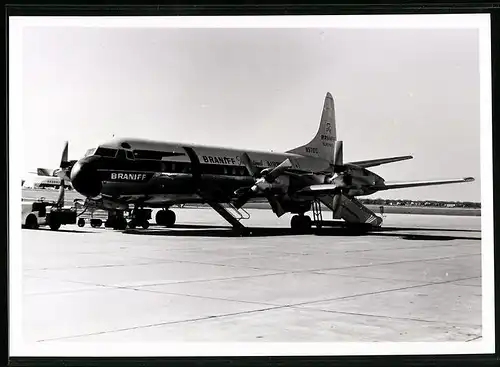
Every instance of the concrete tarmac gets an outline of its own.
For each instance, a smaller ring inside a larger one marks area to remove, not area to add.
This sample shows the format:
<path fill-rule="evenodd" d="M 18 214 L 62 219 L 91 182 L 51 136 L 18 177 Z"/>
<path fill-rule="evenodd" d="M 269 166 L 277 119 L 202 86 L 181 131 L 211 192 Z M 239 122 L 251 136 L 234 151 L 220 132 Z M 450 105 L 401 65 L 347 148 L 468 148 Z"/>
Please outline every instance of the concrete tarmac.
<path fill-rule="evenodd" d="M 23 332 L 26 342 L 159 342 L 164 341 L 277 342 L 464 341 L 481 340 L 481 246 L 480 217 L 464 217 L 388 214 L 381 231 L 362 235 L 353 235 L 338 228 L 325 228 L 311 235 L 292 235 L 289 229 L 289 215 L 278 218 L 269 210 L 248 210 L 252 217 L 243 223 L 255 229 L 250 237 L 236 237 L 219 214 L 207 209 L 176 209 L 178 226 L 171 229 L 152 226 L 147 230 L 114 231 L 110 229 L 67 226 L 56 232 L 46 229 L 22 231 L 23 271 Z"/>

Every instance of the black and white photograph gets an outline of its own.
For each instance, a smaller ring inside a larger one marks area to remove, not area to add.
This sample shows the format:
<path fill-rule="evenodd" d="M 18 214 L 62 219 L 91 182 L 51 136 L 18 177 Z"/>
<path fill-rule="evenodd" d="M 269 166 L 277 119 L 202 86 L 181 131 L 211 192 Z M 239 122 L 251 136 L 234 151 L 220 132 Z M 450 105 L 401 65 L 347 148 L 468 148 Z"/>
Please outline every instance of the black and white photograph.
<path fill-rule="evenodd" d="M 10 334 L 11 356 L 133 356 L 410 354 L 487 353 L 494 351 L 493 242 L 493 184 L 492 180 L 490 18 L 487 14 L 454 15 L 210 17 L 11 17 L 9 30 Z"/>

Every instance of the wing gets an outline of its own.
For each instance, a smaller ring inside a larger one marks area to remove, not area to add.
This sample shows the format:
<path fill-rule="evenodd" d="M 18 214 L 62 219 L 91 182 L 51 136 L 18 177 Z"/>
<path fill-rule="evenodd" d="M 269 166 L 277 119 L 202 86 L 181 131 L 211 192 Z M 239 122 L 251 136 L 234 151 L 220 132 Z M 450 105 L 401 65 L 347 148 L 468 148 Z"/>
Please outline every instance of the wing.
<path fill-rule="evenodd" d="M 414 157 L 409 155 L 410 156 L 402 156 L 386 158 L 377 159 L 360 161 L 352 162 L 347 163 L 347 165 L 353 165 L 365 168 L 372 167 L 384 164 L 401 161 L 404 160 L 412 159 Z"/>
<path fill-rule="evenodd" d="M 427 186 L 431 186 L 449 184 L 470 182 L 474 181 L 474 177 L 468 177 L 460 179 L 434 180 L 430 181 L 391 182 L 388 182 L 383 185 L 362 186 L 364 188 L 369 189 L 373 189 L 377 191 L 405 188 Z M 310 185 L 299 190 L 294 194 L 303 195 L 311 195 L 311 194 L 316 196 L 321 195 L 332 194 L 336 192 L 339 188 L 334 184 L 319 184 L 317 185 Z"/>
<path fill-rule="evenodd" d="M 427 186 L 443 185 L 445 184 L 460 183 L 471 182 L 475 180 L 473 177 L 465 177 L 467 178 L 457 179 L 440 180 L 422 181 L 396 182 L 388 182 L 383 185 L 371 186 L 371 188 L 378 190 L 385 190 L 405 188 Z"/>

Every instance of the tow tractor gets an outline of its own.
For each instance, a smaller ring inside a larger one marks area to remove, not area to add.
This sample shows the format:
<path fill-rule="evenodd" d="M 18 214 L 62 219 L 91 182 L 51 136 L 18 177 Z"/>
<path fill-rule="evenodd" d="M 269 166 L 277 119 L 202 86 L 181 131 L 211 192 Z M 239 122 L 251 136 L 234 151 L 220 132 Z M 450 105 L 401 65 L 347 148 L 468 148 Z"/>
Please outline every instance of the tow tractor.
<path fill-rule="evenodd" d="M 22 214 L 21 219 L 22 227 L 32 229 L 36 229 L 40 226 L 44 226 L 48 225 L 50 229 L 55 231 L 59 229 L 61 225 L 72 224 L 77 224 L 77 214 L 76 207 L 72 207 L 64 206 L 64 202 L 65 183 L 70 180 L 70 173 L 73 166 L 76 161 L 68 161 L 68 142 L 66 142 L 63 150 L 59 167 L 53 171 L 53 176 L 59 177 L 59 193 L 57 201 L 45 201 L 43 197 L 36 201 L 32 202 L 22 202 Z"/>
<path fill-rule="evenodd" d="M 41 226 L 49 226 L 51 230 L 57 231 L 62 225 L 71 224 L 76 224 L 77 220 L 77 215 L 76 208 L 72 207 L 64 207 L 58 206 L 58 202 L 44 201 L 44 197 L 39 200 L 34 202 L 22 202 L 22 216 L 21 221 L 23 228 L 33 229 L 37 229 Z"/>

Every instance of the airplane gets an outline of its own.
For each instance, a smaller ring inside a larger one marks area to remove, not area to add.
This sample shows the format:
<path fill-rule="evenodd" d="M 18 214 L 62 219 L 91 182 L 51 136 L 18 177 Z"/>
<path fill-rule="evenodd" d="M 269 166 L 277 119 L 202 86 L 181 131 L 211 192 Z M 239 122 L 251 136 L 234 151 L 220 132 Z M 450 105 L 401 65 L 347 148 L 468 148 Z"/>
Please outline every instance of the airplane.
<path fill-rule="evenodd" d="M 87 151 L 84 157 L 76 161 L 67 161 L 67 142 L 57 175 L 70 180 L 74 189 L 86 198 L 86 203 L 108 211 L 107 225 L 119 230 L 140 226 L 148 228 L 151 210 L 146 208 L 160 208 L 155 217 L 157 225 L 169 227 L 175 225 L 176 215 L 170 208 L 178 204 L 197 203 L 208 204 L 236 229 L 244 232 L 246 228 L 232 212 L 242 210 L 245 204 L 253 200 L 267 200 L 278 218 L 287 213 L 293 214 L 290 225 L 293 233 L 308 233 L 313 225 L 320 227 L 322 222 L 321 203 L 331 210 L 333 219 L 358 228 L 374 228 L 382 226 L 382 219 L 358 201 L 355 197 L 368 195 L 384 190 L 468 182 L 475 181 L 473 177 L 430 181 L 388 182 L 367 168 L 414 158 L 410 155 L 343 163 L 343 142 L 337 139 L 334 101 L 331 93 L 326 93 L 318 131 L 309 143 L 283 153 L 248 150 L 129 138 L 114 138 Z M 130 213 L 130 222 L 124 218 L 124 212 Z M 314 222 L 306 213 L 312 210 Z"/>
<path fill-rule="evenodd" d="M 56 171 L 55 169 L 37 168 L 37 172 L 28 172 L 21 180 L 21 186 L 25 188 L 47 188 L 45 187 L 58 188 L 60 185 L 60 179 L 54 174 Z M 72 187 L 70 180 L 66 178 L 64 183 L 66 189 L 71 189 Z"/>

